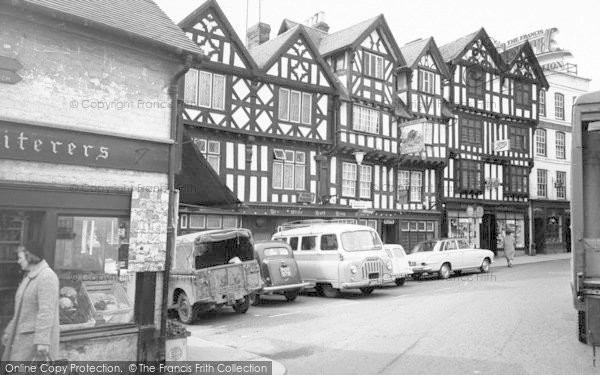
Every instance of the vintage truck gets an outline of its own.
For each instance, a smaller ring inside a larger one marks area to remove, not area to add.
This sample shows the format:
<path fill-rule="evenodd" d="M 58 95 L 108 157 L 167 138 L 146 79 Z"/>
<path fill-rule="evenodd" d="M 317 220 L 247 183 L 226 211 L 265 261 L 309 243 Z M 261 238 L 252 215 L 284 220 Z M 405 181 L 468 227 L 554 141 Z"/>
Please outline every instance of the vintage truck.
<path fill-rule="evenodd" d="M 191 323 L 195 321 L 200 313 L 217 309 L 226 306 L 231 306 L 236 312 L 245 313 L 250 305 L 250 297 L 262 288 L 259 265 L 254 258 L 254 243 L 252 234 L 249 230 L 241 228 L 226 229 L 212 230 L 183 235 L 177 237 L 175 250 L 169 277 L 169 294 L 170 308 L 176 310 L 180 320 L 184 323 Z"/>

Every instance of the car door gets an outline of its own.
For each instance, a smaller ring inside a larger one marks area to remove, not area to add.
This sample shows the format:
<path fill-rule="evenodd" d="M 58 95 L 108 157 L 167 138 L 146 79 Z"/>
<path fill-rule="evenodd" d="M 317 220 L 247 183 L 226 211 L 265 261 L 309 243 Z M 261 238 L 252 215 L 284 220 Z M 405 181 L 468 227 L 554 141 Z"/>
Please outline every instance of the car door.
<path fill-rule="evenodd" d="M 475 249 L 471 246 L 464 240 L 457 240 L 459 248 L 462 248 L 463 252 L 463 268 L 474 268 L 479 266 L 481 262 L 481 259 L 479 259 L 479 250 Z"/>
<path fill-rule="evenodd" d="M 452 269 L 462 269 L 463 265 L 462 252 L 458 247 L 456 240 L 449 240 L 445 241 L 444 248 L 444 253 L 451 264 Z"/>

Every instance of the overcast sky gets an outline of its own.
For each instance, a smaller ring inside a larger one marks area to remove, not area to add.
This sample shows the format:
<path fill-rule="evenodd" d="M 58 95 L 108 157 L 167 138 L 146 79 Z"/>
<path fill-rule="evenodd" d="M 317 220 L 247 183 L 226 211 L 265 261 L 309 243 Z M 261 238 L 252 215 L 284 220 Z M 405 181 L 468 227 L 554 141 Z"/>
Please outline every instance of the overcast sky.
<path fill-rule="evenodd" d="M 425 0 L 415 1 L 393 0 L 347 0 L 343 1 L 323 0 L 261 0 L 261 21 L 272 25 L 271 38 L 275 37 L 283 18 L 303 22 L 317 12 L 325 11 L 325 20 L 330 26 L 331 33 L 383 13 L 400 47 L 415 39 L 433 36 L 440 46 L 473 32 L 483 26 L 491 37 L 503 42 L 518 36 L 542 29 L 556 27 L 561 32 L 556 38 L 559 47 L 569 50 L 575 55 L 572 61 L 578 65 L 580 75 L 592 79 L 590 90 L 600 90 L 600 2 L 596 0 L 544 1 L 509 0 L 489 2 L 473 0 Z M 241 39 L 245 40 L 247 0 L 219 0 L 219 4 Z M 178 22 L 202 4 L 204 0 L 155 0 L 159 5 L 174 21 Z M 257 24 L 259 17 L 259 0 L 249 0 L 248 25 Z"/>

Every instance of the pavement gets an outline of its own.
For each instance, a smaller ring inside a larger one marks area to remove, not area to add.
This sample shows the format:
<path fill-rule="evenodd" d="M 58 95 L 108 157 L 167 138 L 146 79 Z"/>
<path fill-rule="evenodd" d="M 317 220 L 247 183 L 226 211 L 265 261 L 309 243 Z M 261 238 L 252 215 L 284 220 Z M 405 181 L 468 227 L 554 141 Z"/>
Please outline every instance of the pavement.
<path fill-rule="evenodd" d="M 269 358 L 237 348 L 206 340 L 198 337 L 190 336 L 187 340 L 187 359 L 190 361 L 268 361 L 272 363 L 272 375 L 283 375 L 287 373 L 286 367 L 279 362 Z M 570 259 L 572 253 L 561 253 L 559 254 L 541 254 L 533 256 L 518 254 L 513 261 L 513 265 L 518 266 L 518 265 L 560 260 Z M 506 267 L 506 262 L 502 255 L 496 257 L 492 267 Z"/>
<path fill-rule="evenodd" d="M 240 349 L 205 340 L 197 337 L 189 336 L 187 339 L 187 361 L 232 361 L 236 362 L 247 361 L 267 361 L 272 363 L 272 375 L 285 375 L 287 371 L 285 367 L 280 362 L 252 353 Z"/>

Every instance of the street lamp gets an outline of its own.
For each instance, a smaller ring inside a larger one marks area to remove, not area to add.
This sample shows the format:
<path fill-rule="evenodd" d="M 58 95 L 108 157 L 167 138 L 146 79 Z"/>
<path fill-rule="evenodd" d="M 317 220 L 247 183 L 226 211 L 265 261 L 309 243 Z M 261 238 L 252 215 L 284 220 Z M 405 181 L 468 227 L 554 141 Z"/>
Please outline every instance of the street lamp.
<path fill-rule="evenodd" d="M 365 155 L 365 152 L 359 151 L 355 152 L 354 151 L 354 155 L 356 162 L 359 166 L 361 165 Z"/>

